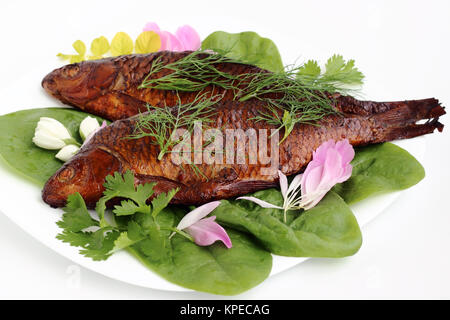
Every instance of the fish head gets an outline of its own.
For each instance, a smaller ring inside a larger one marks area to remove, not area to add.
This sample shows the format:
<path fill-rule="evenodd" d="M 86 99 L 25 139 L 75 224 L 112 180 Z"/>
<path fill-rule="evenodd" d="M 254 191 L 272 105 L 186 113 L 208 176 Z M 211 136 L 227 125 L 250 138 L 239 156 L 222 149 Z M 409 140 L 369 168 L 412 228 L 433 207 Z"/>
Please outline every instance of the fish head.
<path fill-rule="evenodd" d="M 58 170 L 46 183 L 42 192 L 42 197 L 45 202 L 53 207 L 61 207 L 66 205 L 68 196 L 77 192 L 81 194 L 89 208 L 94 208 L 96 203 L 102 195 L 104 191 L 104 186 L 105 178 L 117 171 L 121 172 L 122 168 L 121 164 L 117 157 L 108 152 L 101 149 L 95 149 L 80 153 Z"/>
<path fill-rule="evenodd" d="M 42 86 L 49 94 L 67 104 L 82 107 L 88 102 L 93 100 L 99 97 L 114 84 L 116 77 L 118 73 L 118 69 L 112 61 L 105 61 L 101 60 L 87 61 L 66 65 L 51 72 L 42 80 Z"/>

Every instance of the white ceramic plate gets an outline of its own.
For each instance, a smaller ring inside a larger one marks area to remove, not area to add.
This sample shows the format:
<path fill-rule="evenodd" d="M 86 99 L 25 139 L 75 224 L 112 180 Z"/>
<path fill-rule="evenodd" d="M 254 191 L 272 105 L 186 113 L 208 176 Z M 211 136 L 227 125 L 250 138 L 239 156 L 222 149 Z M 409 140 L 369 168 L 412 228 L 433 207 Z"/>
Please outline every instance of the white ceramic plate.
<path fill-rule="evenodd" d="M 177 291 L 189 291 L 169 282 L 148 269 L 126 252 L 119 252 L 115 254 L 106 261 L 96 262 L 82 256 L 78 252 L 78 248 L 72 247 L 54 238 L 61 230 L 55 225 L 61 216 L 62 210 L 52 209 L 41 200 L 41 190 L 18 175 L 13 173 L 4 165 L 0 165 L 0 194 L 7 195 L 0 202 L 0 211 L 37 240 L 63 256 L 84 267 L 113 279 L 136 285 L 155 289 Z M 40 67 L 33 70 L 25 77 L 14 82 L 7 88 L 0 92 L 1 113 L 4 114 L 24 109 L 62 106 L 60 103 L 48 97 L 41 87 L 40 83 L 45 74 L 55 67 L 54 60 L 47 63 L 43 62 Z M 383 211 L 399 196 L 399 192 L 370 198 L 351 207 L 361 227 L 365 225 Z M 407 150 L 414 156 L 423 163 L 425 151 L 425 141 L 423 137 L 396 142 L 396 144 Z M 293 258 L 274 256 L 271 275 L 284 271 L 306 260 L 308 258 Z"/>

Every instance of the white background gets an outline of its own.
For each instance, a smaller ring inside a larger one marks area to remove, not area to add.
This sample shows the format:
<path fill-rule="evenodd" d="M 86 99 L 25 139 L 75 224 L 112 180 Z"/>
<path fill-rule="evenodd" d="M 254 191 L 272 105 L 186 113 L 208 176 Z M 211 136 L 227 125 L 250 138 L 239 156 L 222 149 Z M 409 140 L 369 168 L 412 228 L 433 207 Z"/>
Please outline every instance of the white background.
<path fill-rule="evenodd" d="M 435 97 L 450 107 L 450 1 L 189 1 L 42 1 L 2 1 L 0 7 L 0 88 L 5 88 L 13 81 L 24 76 L 32 69 L 50 61 L 48 72 L 60 63 L 52 57 L 59 52 L 71 53 L 71 43 L 79 38 L 87 43 L 97 36 L 104 35 L 110 39 L 118 31 L 124 31 L 135 37 L 147 21 L 156 21 L 162 28 L 174 32 L 179 25 L 189 24 L 198 30 L 202 38 L 217 30 L 236 32 L 250 30 L 275 40 L 286 64 L 313 58 L 323 62 L 333 53 L 341 53 L 347 58 L 353 58 L 366 76 L 365 97 L 372 100 L 393 100 Z M 450 126 L 441 134 L 436 133 L 427 137 L 427 151 L 424 163 L 427 175 L 420 184 L 404 192 L 394 204 L 363 229 L 364 245 L 355 256 L 343 259 L 312 259 L 292 269 L 270 278 L 257 287 L 235 298 L 242 299 L 393 298 L 450 298 Z M 112 280 L 77 266 L 39 243 L 0 213 L 0 298 L 56 298 L 173 299 L 222 298 L 206 294 L 191 292 L 167 292 L 141 288 Z M 16 103 L 26 108 L 30 107 L 25 90 Z M 449 115 L 442 117 L 442 123 L 450 125 Z"/>

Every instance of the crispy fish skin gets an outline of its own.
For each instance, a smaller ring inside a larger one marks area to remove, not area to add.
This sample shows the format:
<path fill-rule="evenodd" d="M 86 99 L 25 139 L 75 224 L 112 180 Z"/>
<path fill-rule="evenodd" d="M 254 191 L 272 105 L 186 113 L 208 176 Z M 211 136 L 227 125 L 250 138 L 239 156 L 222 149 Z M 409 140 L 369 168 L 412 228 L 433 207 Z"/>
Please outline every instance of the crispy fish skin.
<path fill-rule="evenodd" d="M 356 100 L 349 97 L 340 97 L 335 107 L 343 114 L 325 116 L 317 126 L 298 124 L 279 148 L 279 166 L 269 175 L 262 174 L 261 168 L 270 166 L 262 163 L 258 157 L 258 164 L 250 164 L 247 157 L 244 164 L 227 164 L 224 158 L 223 164 L 196 164 L 203 175 L 196 174 L 191 166 L 174 164 L 168 153 L 158 162 L 159 148 L 149 136 L 138 139 L 127 139 L 133 132 L 137 117 L 117 121 L 98 132 L 80 152 L 49 179 L 43 190 L 43 201 L 54 207 L 60 207 L 65 205 L 68 195 L 79 191 L 89 207 L 94 207 L 104 190 L 103 185 L 106 176 L 116 171 L 123 172 L 129 169 L 135 173 L 136 184 L 156 181 L 155 194 L 175 188 L 181 188 L 171 203 L 186 204 L 201 204 L 214 200 L 228 198 L 278 185 L 277 168 L 288 176 L 302 171 L 311 160 L 313 151 L 324 142 L 330 139 L 337 141 L 347 139 L 352 145 L 357 146 L 413 137 L 433 132 L 436 128 L 442 132 L 443 126 L 437 119 L 446 112 L 436 99 L 431 99 L 380 103 Z M 214 118 L 215 123 L 208 125 L 212 128 L 217 128 L 226 134 L 226 129 L 255 129 L 259 136 L 259 129 L 275 129 L 263 121 L 257 122 L 253 119 L 264 107 L 260 101 L 252 100 L 245 103 L 233 101 L 221 101 L 217 103 Z M 416 124 L 420 119 L 430 119 L 426 123 Z M 270 139 L 266 147 L 270 151 Z M 234 148 L 236 154 L 237 142 Z"/>
<path fill-rule="evenodd" d="M 51 72 L 42 81 L 42 86 L 52 96 L 64 103 L 112 121 L 126 118 L 147 111 L 146 103 L 156 107 L 167 106 L 175 106 L 179 101 L 183 104 L 193 102 L 199 92 L 177 92 L 168 90 L 146 89 L 137 89 L 142 82 L 149 73 L 155 59 L 159 59 L 164 65 L 178 60 L 192 53 L 192 51 L 178 52 L 162 51 L 157 53 L 143 54 L 135 54 L 89 61 L 67 65 Z M 233 63 L 221 63 L 216 66 L 218 70 L 234 75 L 253 73 L 268 72 L 255 66 Z M 222 100 L 233 100 L 232 92 L 217 88 L 208 87 L 203 91 L 216 95 L 223 94 Z M 152 75 L 151 78 L 158 78 L 170 72 L 166 69 Z"/>

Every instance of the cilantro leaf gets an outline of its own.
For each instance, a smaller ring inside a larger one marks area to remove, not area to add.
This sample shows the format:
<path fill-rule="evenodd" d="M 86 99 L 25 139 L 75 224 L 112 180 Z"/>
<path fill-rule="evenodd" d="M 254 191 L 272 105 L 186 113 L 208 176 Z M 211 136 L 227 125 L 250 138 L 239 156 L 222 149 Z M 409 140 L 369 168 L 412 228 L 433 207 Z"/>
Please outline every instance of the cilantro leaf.
<path fill-rule="evenodd" d="M 119 236 L 114 242 L 114 246 L 112 250 L 111 249 L 111 253 L 121 250 L 135 244 L 140 241 L 144 239 L 146 237 L 142 236 L 140 237 L 135 239 L 131 239 L 128 234 L 128 232 L 121 232 Z"/>
<path fill-rule="evenodd" d="M 153 194 L 153 188 L 156 183 L 150 183 L 143 185 L 139 185 L 135 188 L 135 181 L 133 171 L 128 170 L 122 175 L 117 172 L 112 176 L 107 176 L 104 186 L 106 190 L 105 190 L 103 198 L 111 199 L 115 197 L 119 197 L 126 198 L 133 200 L 137 205 L 141 206 L 145 206 L 147 201 Z"/>
<path fill-rule="evenodd" d="M 104 227 L 108 225 L 104 217 L 106 209 L 106 202 L 117 197 L 132 199 L 139 207 L 145 207 L 147 199 L 153 194 L 153 188 L 156 183 L 151 183 L 135 187 L 134 181 L 134 175 L 132 171 L 128 170 L 122 175 L 118 172 L 113 175 L 106 176 L 106 181 L 104 185 L 105 189 L 103 196 L 97 203 L 96 210 L 100 218 L 100 226 Z M 119 207 L 116 205 L 115 211 L 121 212 Z M 122 211 L 127 213 L 127 210 Z"/>
<path fill-rule="evenodd" d="M 112 254 L 111 250 L 112 251 L 114 247 L 114 243 L 119 236 L 119 232 L 117 231 L 112 231 L 107 233 L 102 242 L 101 248 L 97 248 L 89 246 L 80 250 L 80 254 L 82 254 L 87 257 L 91 258 L 95 261 L 105 260 L 111 256 Z"/>
<path fill-rule="evenodd" d="M 307 76 L 311 77 L 316 78 L 320 75 L 321 71 L 321 69 L 319 66 L 317 61 L 313 60 L 308 60 L 304 65 L 299 68 L 299 70 L 298 74 L 300 75 Z"/>
<path fill-rule="evenodd" d="M 92 239 L 92 232 L 74 232 L 66 230 L 63 231 L 56 236 L 56 238 L 66 243 L 68 243 L 72 246 L 79 247 L 86 247 L 91 243 Z"/>
<path fill-rule="evenodd" d="M 299 68 L 298 67 L 297 77 L 302 78 L 306 81 L 311 81 L 315 83 L 321 83 L 325 85 L 332 84 L 337 86 L 342 85 L 362 85 L 364 76 L 355 66 L 355 61 L 351 60 L 345 61 L 342 55 L 335 54 L 326 61 L 325 70 L 323 73 L 316 60 L 310 60 Z"/>
<path fill-rule="evenodd" d="M 101 260 L 105 260 L 111 255 L 110 251 L 114 248 L 114 242 L 117 238 L 119 236 L 119 232 L 115 231 L 107 231 L 100 229 L 95 232 L 74 232 L 66 230 L 56 236 L 56 238 L 64 242 L 76 247 L 81 247 L 80 253 L 87 257 L 89 257 L 96 261 Z M 106 235 L 103 234 L 106 232 Z"/>
<path fill-rule="evenodd" d="M 323 76 L 326 79 L 334 80 L 346 84 L 362 84 L 363 75 L 355 66 L 355 60 L 350 60 L 346 63 L 342 56 L 343 55 L 336 55 L 336 54 L 327 60 L 327 62 L 325 66 L 326 70 Z"/>
<path fill-rule="evenodd" d="M 79 193 L 70 195 L 61 221 L 56 223 L 64 230 L 56 238 L 75 247 L 81 247 L 80 253 L 95 260 L 105 260 L 116 251 L 126 248 L 146 239 L 156 236 L 160 237 L 161 227 L 156 221 L 156 217 L 169 203 L 179 189 L 174 189 L 160 194 L 148 205 L 147 200 L 152 196 L 155 183 L 136 186 L 133 171 L 126 171 L 123 175 L 117 172 L 113 175 L 108 176 L 104 184 L 105 190 L 102 197 L 97 203 L 96 208 L 100 221 L 94 220 L 87 209 L 84 200 Z M 113 211 L 114 216 L 120 217 L 118 226 L 116 220 L 112 226 L 105 218 L 106 202 L 116 197 L 124 199 L 120 205 L 116 205 Z M 90 227 L 89 231 L 85 230 Z M 160 247 L 159 243 L 156 248 Z"/>
<path fill-rule="evenodd" d="M 132 215 L 138 212 L 148 212 L 148 206 L 142 206 L 136 205 L 135 201 L 129 200 L 123 200 L 120 205 L 116 205 L 114 211 L 113 209 L 113 213 L 117 216 L 121 216 Z"/>
<path fill-rule="evenodd" d="M 132 240 L 136 240 L 141 238 L 143 234 L 143 232 L 142 228 L 136 221 L 132 220 L 128 223 L 128 237 Z"/>
<path fill-rule="evenodd" d="M 151 203 L 152 205 L 152 216 L 155 217 L 168 205 L 171 200 L 179 190 L 178 187 L 177 189 L 173 189 L 168 192 L 167 194 L 165 193 L 160 193 L 157 197 L 153 199 Z"/>
<path fill-rule="evenodd" d="M 325 65 L 325 75 L 332 75 L 336 74 L 340 72 L 340 70 L 344 68 L 346 64 L 344 59 L 342 55 L 337 55 L 335 54 L 327 60 L 327 62 Z"/>
<path fill-rule="evenodd" d="M 85 203 L 79 192 L 68 196 L 67 204 L 63 209 L 65 213 L 63 215 L 62 220 L 57 222 L 57 225 L 61 228 L 69 231 L 76 232 L 80 231 L 89 227 L 95 226 L 99 226 L 99 223 L 91 217 L 86 207 Z"/>

